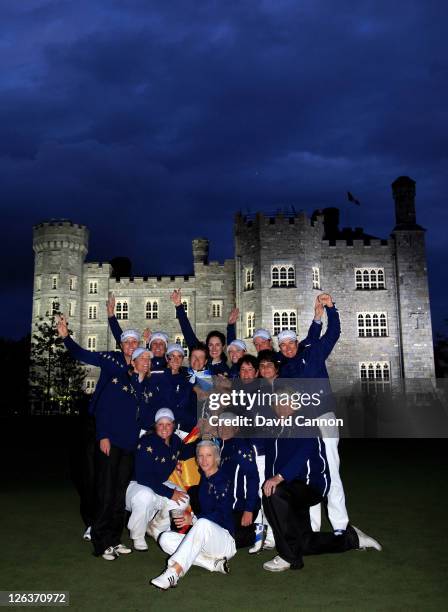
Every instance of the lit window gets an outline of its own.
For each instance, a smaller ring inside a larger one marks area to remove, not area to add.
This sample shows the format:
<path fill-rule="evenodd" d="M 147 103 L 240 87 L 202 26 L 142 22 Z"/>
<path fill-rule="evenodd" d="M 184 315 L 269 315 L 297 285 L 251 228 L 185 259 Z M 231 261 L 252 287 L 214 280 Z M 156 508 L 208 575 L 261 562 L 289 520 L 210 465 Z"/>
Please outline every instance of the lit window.
<path fill-rule="evenodd" d="M 58 277 L 57 275 L 53 275 L 51 281 L 51 288 L 52 290 L 56 290 L 58 287 Z"/>
<path fill-rule="evenodd" d="M 358 329 L 358 337 L 388 337 L 387 317 L 386 313 L 376 313 L 358 313 L 357 317 Z"/>
<path fill-rule="evenodd" d="M 158 319 L 159 317 L 159 308 L 158 301 L 156 300 L 147 300 L 146 302 L 145 313 L 146 319 Z"/>
<path fill-rule="evenodd" d="M 97 337 L 95 336 L 88 336 L 87 341 L 87 348 L 90 350 L 96 350 L 97 344 Z"/>
<path fill-rule="evenodd" d="M 253 267 L 246 267 L 244 271 L 244 280 L 245 278 L 244 286 L 245 290 L 250 290 L 254 289 L 254 272 Z"/>
<path fill-rule="evenodd" d="M 94 393 L 96 385 L 96 383 L 94 379 L 86 379 L 85 384 L 85 392 L 88 394 L 90 394 Z"/>
<path fill-rule="evenodd" d="M 75 312 L 76 302 L 72 301 L 69 301 L 68 308 L 68 313 L 69 317 L 73 317 L 75 316 Z"/>
<path fill-rule="evenodd" d="M 35 317 L 40 317 L 41 307 L 41 305 L 40 300 L 35 300 Z"/>
<path fill-rule="evenodd" d="M 292 310 L 285 310 L 283 311 L 275 311 L 273 314 L 273 334 L 276 335 L 284 330 L 288 330 L 297 331 L 297 315 L 296 311 Z"/>
<path fill-rule="evenodd" d="M 51 307 L 50 309 L 51 315 L 55 315 L 59 313 L 60 305 L 58 301 L 53 300 L 51 303 Z"/>
<path fill-rule="evenodd" d="M 39 274 L 39 276 L 36 276 L 36 291 L 41 291 L 42 283 L 42 278 Z"/>
<path fill-rule="evenodd" d="M 320 289 L 320 271 L 318 267 L 313 267 L 312 270 L 312 283 L 313 289 Z"/>
<path fill-rule="evenodd" d="M 71 276 L 69 280 L 69 289 L 72 291 L 76 290 L 77 286 L 77 277 L 75 276 Z"/>
<path fill-rule="evenodd" d="M 246 335 L 247 339 L 252 337 L 255 330 L 255 313 L 253 312 L 249 312 L 247 313 L 246 314 Z"/>
<path fill-rule="evenodd" d="M 272 287 L 295 287 L 295 271 L 294 266 L 290 265 L 276 265 L 271 268 L 271 277 Z"/>
<path fill-rule="evenodd" d="M 359 371 L 361 381 L 366 382 L 374 382 L 378 381 L 389 382 L 390 380 L 390 366 L 388 362 L 361 362 L 359 365 L 360 368 Z"/>
<path fill-rule="evenodd" d="M 184 308 L 185 314 L 188 315 L 188 301 L 184 299 L 182 302 L 182 304 Z"/>
<path fill-rule="evenodd" d="M 116 318 L 120 320 L 128 320 L 129 318 L 129 308 L 128 301 L 126 300 L 117 300 L 116 303 Z"/>
<path fill-rule="evenodd" d="M 355 283 L 356 289 L 385 289 L 385 274 L 383 268 L 355 268 Z"/>
<path fill-rule="evenodd" d="M 97 315 L 98 309 L 97 305 L 89 305 L 88 308 L 88 319 L 91 320 L 95 320 L 97 319 Z"/>
<path fill-rule="evenodd" d="M 222 302 L 220 301 L 212 301 L 211 304 L 211 316 L 214 318 L 221 318 L 222 316 Z"/>
<path fill-rule="evenodd" d="M 89 294 L 97 294 L 98 292 L 98 282 L 96 281 L 89 281 Z"/>

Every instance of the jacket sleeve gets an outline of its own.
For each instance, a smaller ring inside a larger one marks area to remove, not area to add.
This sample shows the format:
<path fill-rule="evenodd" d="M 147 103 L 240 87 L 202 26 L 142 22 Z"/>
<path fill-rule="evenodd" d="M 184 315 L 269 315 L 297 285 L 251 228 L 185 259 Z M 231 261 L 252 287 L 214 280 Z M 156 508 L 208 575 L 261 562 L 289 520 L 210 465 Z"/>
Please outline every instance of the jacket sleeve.
<path fill-rule="evenodd" d="M 99 441 L 104 438 L 110 438 L 109 425 L 109 413 L 108 406 L 103 402 L 98 402 L 95 413 L 95 421 L 96 437 Z"/>
<path fill-rule="evenodd" d="M 123 373 L 124 369 L 123 367 L 108 356 L 100 353 L 84 349 L 69 336 L 67 336 L 63 341 L 65 346 L 73 358 L 84 363 L 98 367 L 111 375 L 118 373 Z"/>
<path fill-rule="evenodd" d="M 246 486 L 245 511 L 253 512 L 257 506 L 259 499 L 259 476 L 255 458 L 255 452 L 247 446 L 242 448 L 243 452 L 239 461 L 240 471 L 246 478 Z"/>
<path fill-rule="evenodd" d="M 328 320 L 327 329 L 325 333 L 318 342 L 314 344 L 311 350 L 317 350 L 321 358 L 325 360 L 329 356 L 340 336 L 341 332 L 340 320 L 339 313 L 334 305 L 332 308 L 325 306 Z"/>
<path fill-rule="evenodd" d="M 322 323 L 317 321 L 313 320 L 309 328 L 308 332 L 307 337 L 300 341 L 300 347 L 304 346 L 308 344 L 312 344 L 319 340 L 322 329 Z"/>
<path fill-rule="evenodd" d="M 187 315 L 184 308 L 182 304 L 178 305 L 180 306 L 176 306 L 176 315 L 179 321 L 182 333 L 189 349 L 190 350 L 199 343 L 199 341 L 191 325 Z"/>
<path fill-rule="evenodd" d="M 116 342 L 120 344 L 121 340 L 122 329 L 115 315 L 111 316 L 113 317 L 108 317 L 108 323 L 113 336 Z"/>
<path fill-rule="evenodd" d="M 297 441 L 298 443 L 294 453 L 292 455 L 289 460 L 277 473 L 280 473 L 287 482 L 294 480 L 299 474 L 301 469 L 309 457 L 310 453 L 314 450 L 315 438 L 303 438 Z"/>
<path fill-rule="evenodd" d="M 236 325 L 234 324 L 229 324 L 227 325 L 226 336 L 227 346 L 236 339 Z"/>

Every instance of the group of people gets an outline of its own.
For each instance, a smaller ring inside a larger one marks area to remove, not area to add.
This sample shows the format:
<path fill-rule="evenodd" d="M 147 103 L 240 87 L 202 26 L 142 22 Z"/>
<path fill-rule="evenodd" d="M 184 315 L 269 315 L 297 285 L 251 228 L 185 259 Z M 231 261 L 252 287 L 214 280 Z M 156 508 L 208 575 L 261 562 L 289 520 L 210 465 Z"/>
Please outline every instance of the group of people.
<path fill-rule="evenodd" d="M 87 529 L 83 537 L 92 541 L 95 554 L 110 562 L 133 551 L 120 541 L 126 521 L 134 551 L 148 551 L 147 537 L 152 537 L 169 556 L 166 569 L 150 583 L 163 590 L 174 586 L 193 564 L 215 572 L 229 573 L 228 561 L 240 548 L 248 547 L 251 554 L 275 548 L 278 554 L 262 566 L 272 572 L 303 568 L 303 555 L 340 552 L 358 548 L 382 549 L 378 542 L 350 524 L 339 469 L 338 438 L 316 428 L 304 438 L 280 433 L 263 437 L 242 437 L 232 417 L 242 411 L 239 405 L 220 408 L 220 425 L 209 427 L 207 401 L 213 391 L 233 388 L 247 390 L 261 382 L 273 390 L 280 379 L 306 380 L 318 379 L 326 393 L 319 414 L 333 414 L 326 362 L 340 335 L 340 317 L 330 295 L 322 294 L 316 299 L 314 317 L 305 339 L 300 342 L 295 331 L 285 330 L 277 335 L 279 351 L 275 351 L 269 330 L 257 329 L 251 338 L 257 355 L 249 353 L 246 342 L 236 338 L 237 308 L 230 313 L 226 336 L 219 331 L 211 331 L 202 343 L 195 333 L 184 310 L 180 289 L 170 296 L 189 351 L 189 367 L 183 366 L 185 352 L 181 345 L 170 342 L 166 333 L 128 329 L 123 331 L 114 315 L 115 301 L 112 295 L 107 304 L 110 329 L 121 346 L 121 351 L 96 352 L 85 350 L 71 338 L 66 318 L 61 314 L 57 326 L 67 350 L 77 360 L 100 368 L 100 376 L 90 405 L 91 421 L 94 425 L 93 455 L 86 456 L 86 484 L 81 509 Z M 320 532 L 322 504 L 326 507 L 333 532 Z M 273 414 L 287 416 L 295 411 L 292 405 L 273 406 Z M 327 327 L 322 335 L 322 317 L 326 311 Z"/>

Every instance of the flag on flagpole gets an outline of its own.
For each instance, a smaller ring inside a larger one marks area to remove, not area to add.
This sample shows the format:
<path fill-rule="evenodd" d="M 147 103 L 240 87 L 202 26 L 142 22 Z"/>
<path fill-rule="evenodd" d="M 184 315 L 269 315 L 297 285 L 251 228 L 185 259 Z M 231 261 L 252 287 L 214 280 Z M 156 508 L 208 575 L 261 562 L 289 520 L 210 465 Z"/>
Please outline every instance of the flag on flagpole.
<path fill-rule="evenodd" d="M 347 196 L 348 200 L 349 201 L 359 206 L 360 205 L 360 201 L 355 198 L 352 194 L 351 192 L 347 192 Z"/>

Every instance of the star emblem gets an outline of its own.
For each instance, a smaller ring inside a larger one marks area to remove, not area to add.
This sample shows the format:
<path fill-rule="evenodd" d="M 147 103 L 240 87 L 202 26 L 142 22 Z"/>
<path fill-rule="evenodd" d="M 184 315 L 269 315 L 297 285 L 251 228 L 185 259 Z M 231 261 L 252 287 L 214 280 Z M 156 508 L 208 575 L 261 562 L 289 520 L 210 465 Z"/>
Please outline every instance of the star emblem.
<path fill-rule="evenodd" d="M 137 449 L 140 450 L 141 449 L 141 445 L 139 444 L 138 443 Z"/>
<path fill-rule="evenodd" d="M 127 392 L 128 390 L 128 386 L 124 385 L 122 388 L 123 391 Z"/>
<path fill-rule="evenodd" d="M 147 452 L 152 453 L 153 451 L 152 447 L 150 446 L 149 446 L 146 448 Z"/>
<path fill-rule="evenodd" d="M 113 378 L 112 381 L 113 384 L 117 384 L 118 382 L 118 378 Z"/>
<path fill-rule="evenodd" d="M 161 460 L 162 463 L 166 461 L 165 457 L 162 457 Z"/>

